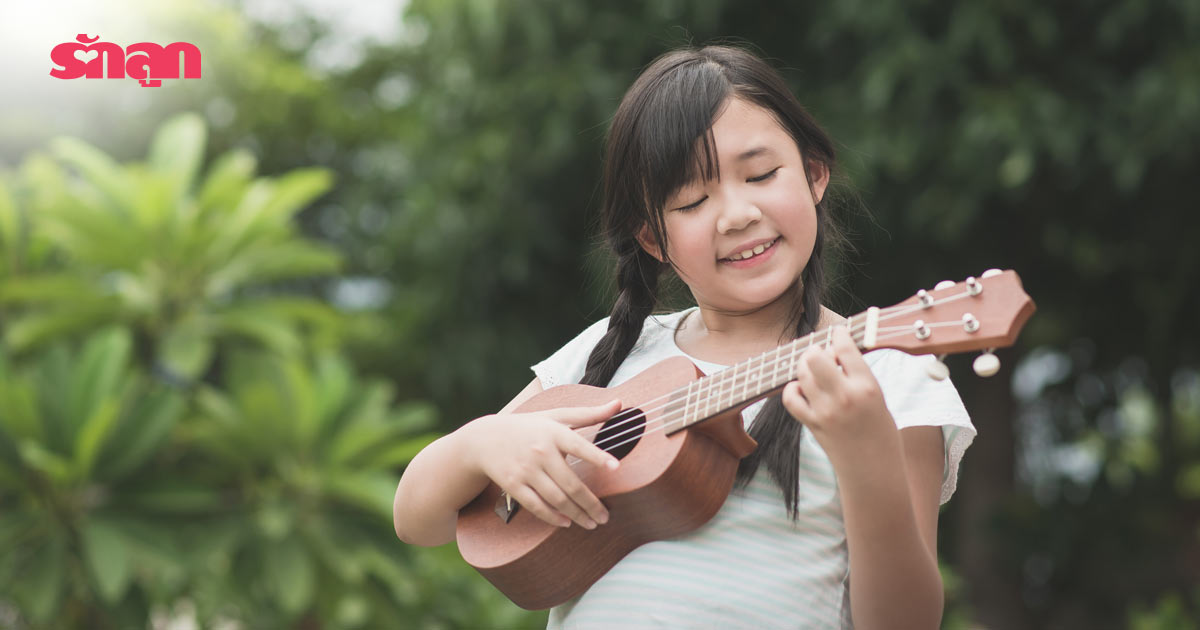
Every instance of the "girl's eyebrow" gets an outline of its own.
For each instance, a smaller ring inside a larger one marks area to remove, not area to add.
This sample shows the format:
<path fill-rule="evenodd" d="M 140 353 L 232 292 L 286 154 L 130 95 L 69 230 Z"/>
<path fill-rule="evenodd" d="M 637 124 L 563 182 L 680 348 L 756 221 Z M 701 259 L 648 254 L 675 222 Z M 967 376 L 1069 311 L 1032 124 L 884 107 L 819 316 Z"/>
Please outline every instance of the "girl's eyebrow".
<path fill-rule="evenodd" d="M 745 161 L 763 154 L 767 154 L 771 152 L 767 147 L 759 146 L 745 151 L 739 154 L 736 159 L 738 161 Z"/>

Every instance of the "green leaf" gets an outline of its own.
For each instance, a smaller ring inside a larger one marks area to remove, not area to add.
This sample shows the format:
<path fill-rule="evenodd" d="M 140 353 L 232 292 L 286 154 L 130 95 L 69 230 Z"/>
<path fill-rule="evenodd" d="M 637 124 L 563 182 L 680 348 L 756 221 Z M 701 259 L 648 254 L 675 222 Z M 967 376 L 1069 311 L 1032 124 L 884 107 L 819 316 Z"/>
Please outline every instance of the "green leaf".
<path fill-rule="evenodd" d="M 97 405 L 93 413 L 85 422 L 78 435 L 74 457 L 77 474 L 80 479 L 86 478 L 90 475 L 97 456 L 116 423 L 120 409 L 119 401 L 110 398 L 102 401 Z"/>
<path fill-rule="evenodd" d="M 30 313 L 10 319 L 4 332 L 4 343 L 15 351 L 23 351 L 56 338 L 69 336 L 81 331 L 116 320 L 120 311 L 115 301 L 111 300 L 97 301 L 99 302 L 75 304 L 69 309 Z"/>
<path fill-rule="evenodd" d="M 100 519 L 91 519 L 84 524 L 81 530 L 84 556 L 87 565 L 102 598 L 110 604 L 117 602 L 124 594 L 129 584 L 131 574 L 128 548 L 124 538 L 115 525 Z"/>
<path fill-rule="evenodd" d="M 318 433 L 321 419 L 318 415 L 319 407 L 317 403 L 317 396 L 310 372 L 301 361 L 289 361 L 281 366 L 286 385 L 286 395 L 288 419 L 298 444 L 307 449 L 311 446 Z"/>
<path fill-rule="evenodd" d="M 19 442 L 18 450 L 22 460 L 28 467 L 40 472 L 59 484 L 63 484 L 72 479 L 72 467 L 69 461 L 57 454 L 47 450 L 39 444 L 29 440 Z"/>
<path fill-rule="evenodd" d="M 159 344 L 159 359 L 172 373 L 190 381 L 199 377 L 210 365 L 214 352 L 214 343 L 204 326 L 183 324 L 169 330 Z"/>
<path fill-rule="evenodd" d="M 350 541 L 339 540 L 336 534 L 336 515 L 316 515 L 307 532 L 310 547 L 323 566 L 331 570 L 341 582 L 356 585 L 364 578 L 364 563 L 354 554 L 346 553 L 346 549 L 341 543 Z"/>
<path fill-rule="evenodd" d="M 345 426 L 335 437 L 329 445 L 329 462 L 339 465 L 355 464 L 362 467 L 364 459 L 371 462 L 378 461 L 378 452 L 385 450 L 392 451 L 399 447 L 404 447 L 402 451 L 388 456 L 387 461 L 394 461 L 412 448 L 419 450 L 429 443 L 438 438 L 441 434 L 428 434 L 414 440 L 396 441 L 405 431 L 404 427 L 394 424 L 354 424 Z M 407 458 L 397 463 L 392 465 L 407 463 Z M 365 458 L 364 454 L 372 454 Z"/>
<path fill-rule="evenodd" d="M 35 392 L 31 384 L 25 378 L 21 378 L 14 374 L 0 374 L 0 428 L 15 441 L 30 439 L 38 443 L 44 439 L 42 423 L 36 401 Z"/>
<path fill-rule="evenodd" d="M 118 395 L 121 381 L 125 375 L 132 347 L 132 340 L 128 331 L 118 328 L 112 328 L 91 336 L 86 343 L 72 370 L 73 374 L 68 390 L 69 403 L 67 407 L 70 422 L 78 426 L 93 414 L 103 400 Z"/>
<path fill-rule="evenodd" d="M 269 181 L 260 179 L 252 182 L 239 200 L 236 206 L 221 213 L 222 217 L 217 231 L 213 236 L 208 246 L 200 257 L 208 267 L 215 267 L 226 262 L 240 250 L 243 244 L 252 240 L 259 232 L 257 222 L 258 218 L 272 197 L 272 187 Z"/>
<path fill-rule="evenodd" d="M 101 150 L 79 139 L 67 137 L 53 139 L 50 144 L 52 153 L 63 162 L 76 168 L 90 185 L 103 193 L 107 198 L 111 209 L 123 214 L 125 209 L 133 206 L 137 192 L 130 182 L 124 169 Z"/>
<path fill-rule="evenodd" d="M 37 274 L 29 274 L 7 279 L 0 287 L 0 303 L 67 303 L 75 305 L 82 301 L 91 301 L 94 296 L 99 297 L 94 283 L 86 280 L 76 272 L 49 272 Z"/>
<path fill-rule="evenodd" d="M 297 212 L 330 189 L 333 182 L 333 176 L 329 170 L 321 168 L 304 168 L 291 171 L 276 180 L 272 196 L 263 209 L 262 218 L 276 224 L 287 221 Z"/>
<path fill-rule="evenodd" d="M 380 424 L 389 415 L 389 409 L 394 393 L 391 385 L 381 381 L 374 381 L 368 383 L 363 387 L 353 405 L 347 412 L 344 426 L 359 424 Z"/>
<path fill-rule="evenodd" d="M 131 206 L 125 209 L 133 218 L 135 224 L 127 227 L 129 234 L 144 243 L 142 251 L 138 253 L 142 259 L 160 259 L 168 255 L 174 249 L 177 232 L 171 229 L 179 218 L 179 211 L 187 206 L 183 199 L 183 192 L 177 190 L 177 182 L 159 174 L 136 167 L 130 167 L 128 174 L 131 184 L 138 190 Z"/>
<path fill-rule="evenodd" d="M 20 230 L 20 216 L 10 193 L 9 188 L 4 179 L 0 179 L 0 257 L 8 259 L 8 265 L 11 269 L 17 266 L 18 246 L 21 237 Z"/>
<path fill-rule="evenodd" d="M 223 489 L 192 480 L 173 478 L 154 479 L 137 488 L 125 491 L 122 503 L 141 510 L 156 512 L 210 514 L 218 512 L 223 508 L 225 501 Z"/>
<path fill-rule="evenodd" d="M 203 157 L 207 134 L 203 118 L 193 113 L 184 113 L 176 116 L 161 125 L 153 138 L 149 153 L 149 163 L 154 171 L 168 177 L 172 184 L 175 204 L 188 193 L 199 170 Z"/>
<path fill-rule="evenodd" d="M 49 620 L 57 607 L 65 585 L 66 554 L 65 543 L 60 535 L 52 534 L 44 544 L 28 562 L 22 578 L 14 588 L 28 604 L 28 612 L 34 621 L 44 623 Z"/>
<path fill-rule="evenodd" d="M 340 267 L 341 256 L 332 249 L 297 240 L 273 245 L 264 245 L 248 249 L 237 255 L 211 274 L 205 288 L 205 295 L 211 298 L 221 296 L 242 286 L 276 280 L 328 274 L 336 272 Z"/>
<path fill-rule="evenodd" d="M 253 154 L 243 149 L 237 149 L 221 155 L 211 167 L 198 196 L 198 204 L 205 209 L 216 207 L 234 207 L 254 176 L 257 166 L 257 161 Z"/>
<path fill-rule="evenodd" d="M 184 411 L 184 399 L 179 393 L 159 388 L 141 397 L 131 412 L 126 414 L 119 431 L 110 442 L 97 472 L 98 478 L 115 479 L 138 470 L 166 438 Z"/>
<path fill-rule="evenodd" d="M 284 611 L 294 615 L 304 611 L 311 603 L 316 580 L 314 563 L 306 548 L 295 537 L 267 546 L 265 574 L 267 585 L 276 601 Z"/>
<path fill-rule="evenodd" d="M 427 433 L 410 439 L 388 445 L 370 452 L 365 455 L 359 464 L 365 468 L 397 468 L 407 465 L 422 449 L 443 435 L 438 433 Z"/>
<path fill-rule="evenodd" d="M 300 338 L 287 322 L 271 316 L 270 311 L 249 306 L 238 306 L 212 316 L 213 326 L 215 330 L 224 335 L 240 336 L 248 338 L 264 347 L 284 355 L 292 355 L 299 351 L 301 344 Z"/>
<path fill-rule="evenodd" d="M 129 204 L 124 205 L 120 212 L 111 211 L 100 206 L 92 200 L 68 191 L 58 200 L 42 209 L 37 218 L 38 231 L 54 242 L 55 249 L 65 252 L 74 260 L 81 263 L 119 269 L 135 269 L 140 265 L 157 241 L 144 233 L 128 214 Z"/>
<path fill-rule="evenodd" d="M 399 477 L 391 473 L 371 471 L 356 473 L 331 473 L 324 479 L 327 491 L 348 503 L 362 508 L 380 517 L 390 520 L 392 516 L 393 502 Z"/>
<path fill-rule="evenodd" d="M 315 369 L 316 375 L 316 396 L 318 408 L 318 415 L 327 422 L 332 419 L 337 410 L 342 409 L 349 395 L 353 379 L 353 375 L 345 359 L 333 353 L 323 353 L 317 357 Z"/>

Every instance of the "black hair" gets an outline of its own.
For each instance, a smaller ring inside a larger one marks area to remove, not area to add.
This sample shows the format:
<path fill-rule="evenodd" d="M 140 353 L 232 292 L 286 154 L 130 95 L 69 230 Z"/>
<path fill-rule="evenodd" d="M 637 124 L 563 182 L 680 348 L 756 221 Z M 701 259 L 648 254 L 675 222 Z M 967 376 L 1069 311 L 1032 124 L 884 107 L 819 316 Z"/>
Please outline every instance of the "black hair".
<path fill-rule="evenodd" d="M 800 104 L 777 71 L 753 53 L 733 46 L 709 46 L 698 49 L 681 49 L 664 54 L 649 64 L 627 91 L 612 120 L 605 144 L 602 218 L 603 235 L 617 258 L 616 281 L 618 291 L 606 333 L 591 351 L 581 384 L 606 387 L 639 338 L 645 321 L 658 306 L 659 279 L 671 269 L 662 209 L 671 195 L 691 180 L 714 177 L 718 168 L 711 128 L 729 98 L 736 97 L 769 111 L 798 146 L 811 189 L 815 173 L 833 171 L 835 155 L 832 141 Z M 782 492 L 791 518 L 798 516 L 799 451 L 803 426 L 789 415 L 777 394 L 766 401 L 749 432 L 760 446 L 740 463 L 736 483 L 745 486 L 763 463 Z M 826 286 L 825 268 L 830 247 L 843 241 L 827 210 L 827 194 L 816 203 L 817 233 L 810 261 L 790 290 L 793 297 L 787 329 L 792 336 L 781 343 L 807 334 L 817 328 Z M 641 247 L 636 235 L 648 226 L 664 260 L 660 261 Z"/>

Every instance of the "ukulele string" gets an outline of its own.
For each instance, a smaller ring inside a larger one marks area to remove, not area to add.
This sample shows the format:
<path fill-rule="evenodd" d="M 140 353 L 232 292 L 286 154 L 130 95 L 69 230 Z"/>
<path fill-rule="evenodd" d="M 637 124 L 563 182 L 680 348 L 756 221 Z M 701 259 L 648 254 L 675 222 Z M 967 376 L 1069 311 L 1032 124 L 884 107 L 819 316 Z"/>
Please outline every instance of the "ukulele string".
<path fill-rule="evenodd" d="M 619 438 L 637 429 L 641 424 L 636 424 L 639 418 L 667 407 L 678 390 L 676 390 L 645 402 L 649 404 L 654 404 L 664 400 L 666 403 L 646 409 L 643 404 L 642 414 L 636 414 L 626 419 L 608 426 L 605 430 L 612 431 L 627 425 L 634 425 L 616 434 L 607 436 L 596 444 L 599 445 Z M 921 304 L 906 306 L 895 306 L 882 309 L 879 321 L 884 321 L 926 308 Z M 792 343 L 796 343 L 807 338 L 809 343 L 802 349 L 792 348 L 794 354 L 798 350 L 800 355 L 811 347 L 817 340 L 817 330 Z M 777 354 L 788 346 L 781 346 L 761 356 L 765 363 L 770 360 L 778 360 L 778 355 L 773 359 L 767 359 L 768 354 Z M 970 295 L 965 292 L 958 295 L 945 298 L 933 303 L 940 304 Z M 854 323 L 854 316 L 852 316 L 850 329 L 852 334 L 860 329 L 860 324 Z M 898 327 L 885 327 L 884 330 L 894 330 L 909 331 L 908 325 Z M 866 322 L 861 323 L 861 328 L 865 328 Z M 832 327 L 826 329 L 831 335 Z"/>
<path fill-rule="evenodd" d="M 658 403 L 663 400 L 666 403 L 648 408 L 644 405 L 637 407 L 643 412 L 630 417 L 604 428 L 609 431 L 615 430 L 623 426 L 630 424 L 635 424 L 626 430 L 616 434 L 607 436 L 601 440 L 594 443 L 604 448 L 602 445 L 615 439 L 618 439 L 632 431 L 636 431 L 641 425 L 636 423 L 638 419 L 666 408 L 671 404 L 671 399 L 678 393 L 679 389 L 646 401 L 647 404 Z M 797 347 L 791 350 L 797 356 L 804 353 L 816 343 L 817 335 L 818 330 L 791 343 L 807 340 L 807 344 L 801 349 Z M 761 355 L 765 364 L 772 360 L 779 360 L 779 355 L 769 360 L 768 355 L 773 354 L 777 354 L 786 348 L 789 344 L 778 347 Z M 852 324 L 851 329 L 852 337 L 856 329 L 856 324 Z M 833 327 L 829 327 L 823 330 L 829 330 L 827 334 L 831 336 Z M 719 372 L 706 376 L 711 377 L 716 377 Z M 754 356 L 750 361 L 759 358 Z M 579 432 L 582 429 L 574 429 Z M 902 308 L 900 307 L 891 307 L 894 308 Z"/>
<path fill-rule="evenodd" d="M 627 425 L 633 425 L 620 432 L 606 436 L 595 444 L 604 450 L 610 451 L 639 438 L 642 434 L 626 439 L 615 445 L 610 443 L 636 431 L 644 424 L 636 424 L 638 419 L 663 409 L 670 405 L 670 400 L 677 390 L 647 401 L 647 403 L 656 403 L 667 398 L 666 403 L 644 410 L 640 413 L 603 429 L 607 431 L 615 430 Z M 896 306 L 881 310 L 880 322 L 928 308 L 919 304 L 908 306 Z M 807 335 L 808 343 L 803 349 L 793 348 L 793 358 L 802 354 L 816 344 L 830 344 L 833 327 L 823 329 L 829 331 L 824 341 L 817 341 L 819 331 Z M 913 331 L 911 325 L 899 326 L 878 327 L 877 330 L 886 333 L 876 339 L 880 340 L 909 334 Z M 849 329 L 856 343 L 863 340 L 854 334 L 866 328 L 865 320 L 862 324 L 854 323 L 851 316 Z M 931 306 L 961 299 L 970 295 L 967 291 L 962 293 L 937 300 Z M 926 324 L 927 327 L 932 328 L 961 325 L 961 321 L 947 321 Z M 783 350 L 787 346 L 781 346 L 761 356 L 766 364 L 768 355 Z M 668 416 L 664 416 L 659 422 L 666 422 Z M 736 381 L 733 386 L 737 386 Z"/>
<path fill-rule="evenodd" d="M 686 421 L 686 417 L 682 413 L 672 412 L 669 416 L 665 415 L 659 419 L 658 425 L 643 432 L 632 436 L 616 444 L 610 444 L 600 448 L 606 452 L 611 452 L 627 444 L 638 441 L 646 436 L 659 431 L 663 431 Z M 910 334 L 910 330 L 906 330 L 892 333 L 879 337 L 880 340 L 893 337 Z M 602 443 L 610 441 L 620 436 L 608 436 L 603 440 L 595 443 L 598 447 Z M 572 465 L 581 460 L 574 456 L 568 455 L 568 464 Z M 621 433 L 622 436 L 637 428 L 636 426 Z M 957 321 L 952 323 L 961 324 Z"/>
<path fill-rule="evenodd" d="M 607 436 L 595 444 L 599 446 L 620 438 L 638 429 L 643 425 L 637 423 L 638 419 L 655 412 L 664 409 L 671 404 L 671 399 L 679 391 L 677 390 L 647 401 L 647 403 L 656 403 L 665 399 L 667 403 L 642 410 L 642 414 L 638 414 L 604 428 L 610 432 L 623 426 L 630 425 L 626 430 Z M 890 307 L 882 311 L 886 316 L 881 315 L 878 321 L 883 321 L 904 315 L 927 307 L 917 304 L 918 305 Z M 828 334 L 825 342 L 818 342 L 818 330 L 797 341 L 807 338 L 809 343 L 802 349 L 798 348 L 792 348 L 793 359 L 809 349 L 816 343 L 831 343 L 833 327 L 827 327 Z M 912 331 L 911 326 L 900 326 L 882 327 L 877 330 L 896 331 L 903 335 Z M 865 328 L 865 320 L 861 325 L 854 323 L 852 316 L 849 328 L 856 342 L 862 341 L 859 337 L 854 337 L 854 333 Z M 934 303 L 941 304 L 966 297 L 970 294 L 965 292 L 954 296 L 950 296 Z M 926 325 L 930 327 L 961 325 L 961 322 L 950 321 Z M 761 356 L 766 364 L 768 355 L 782 351 L 788 346 L 781 346 Z M 734 382 L 731 386 L 736 387 L 738 383 Z M 715 373 L 709 376 L 716 376 Z M 722 393 L 718 390 L 717 394 Z M 896 336 L 892 334 L 887 336 Z"/>

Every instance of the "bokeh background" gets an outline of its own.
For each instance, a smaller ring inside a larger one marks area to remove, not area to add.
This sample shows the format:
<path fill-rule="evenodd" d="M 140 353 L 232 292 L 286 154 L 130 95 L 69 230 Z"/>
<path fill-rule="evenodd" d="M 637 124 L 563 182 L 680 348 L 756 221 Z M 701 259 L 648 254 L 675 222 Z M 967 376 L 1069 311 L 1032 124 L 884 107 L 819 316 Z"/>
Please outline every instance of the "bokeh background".
<path fill-rule="evenodd" d="M 980 433 L 964 460 L 958 492 L 942 511 L 938 549 L 947 589 L 946 628 L 1197 628 L 1200 624 L 1200 245 L 1196 179 L 1200 172 L 1200 1 L 1102 0 L 1098 2 L 857 0 L 803 2 L 515 0 L 180 0 L 107 2 L 7 0 L 0 10 L 0 628 L 509 628 L 541 626 L 546 614 L 518 610 L 461 562 L 453 546 L 425 550 L 399 544 L 390 526 L 391 495 L 405 463 L 434 437 L 501 406 L 533 377 L 527 368 L 607 312 L 611 302 L 610 262 L 595 239 L 601 148 L 607 123 L 624 89 L 653 56 L 678 45 L 738 37 L 773 62 L 838 143 L 841 174 L 836 214 L 857 245 L 837 263 L 834 307 L 846 313 L 902 300 L 917 289 L 996 267 L 1017 269 L 1039 309 L 993 379 L 975 378 L 967 356 L 947 360 Z M 82 32 L 116 43 L 191 41 L 203 53 L 203 77 L 145 88 L 129 80 L 53 80 L 49 50 Z"/>

